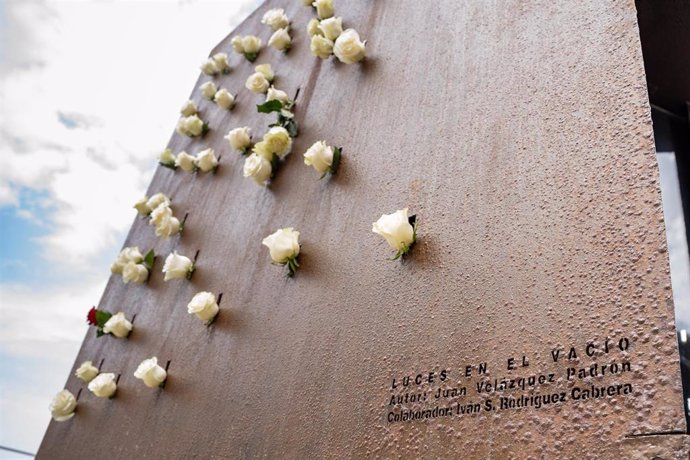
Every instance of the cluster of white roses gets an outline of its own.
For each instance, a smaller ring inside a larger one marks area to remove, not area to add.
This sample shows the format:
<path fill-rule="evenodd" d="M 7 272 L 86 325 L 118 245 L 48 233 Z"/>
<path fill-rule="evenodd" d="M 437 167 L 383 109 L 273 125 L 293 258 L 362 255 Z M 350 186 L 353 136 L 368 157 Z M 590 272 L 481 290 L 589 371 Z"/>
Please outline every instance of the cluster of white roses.
<path fill-rule="evenodd" d="M 137 283 L 144 283 L 148 278 L 152 263 L 155 256 L 152 249 L 146 256 L 142 255 L 138 247 L 126 247 L 120 253 L 116 259 L 111 265 L 111 273 L 121 275 L 124 283 L 126 284 L 130 282 Z"/>
<path fill-rule="evenodd" d="M 290 152 L 292 148 L 292 138 L 286 129 L 282 127 L 276 126 L 271 128 L 263 137 L 261 141 L 257 142 L 252 149 L 252 153 L 246 158 L 243 169 L 243 174 L 245 178 L 249 178 L 253 180 L 259 185 L 265 185 L 275 172 L 280 160 L 283 160 Z"/>
<path fill-rule="evenodd" d="M 265 13 L 261 21 L 264 24 L 270 27 L 274 31 L 267 44 L 279 51 L 287 53 L 291 46 L 292 40 L 289 33 L 290 25 L 290 21 L 282 8 L 277 8 L 269 10 Z"/>
<path fill-rule="evenodd" d="M 245 87 L 252 92 L 259 94 L 266 94 L 275 77 L 274 72 L 270 64 L 261 64 L 256 66 L 255 67 L 255 72 L 248 77 L 245 83 Z"/>
<path fill-rule="evenodd" d="M 87 387 L 96 397 L 114 399 L 118 386 L 119 376 L 114 373 L 103 373 L 89 361 L 85 361 L 75 372 L 75 376 L 87 383 Z M 152 388 L 162 387 L 168 378 L 167 370 L 158 365 L 156 356 L 141 362 L 134 374 L 136 378 L 141 379 L 146 386 Z M 49 409 L 54 420 L 60 422 L 68 420 L 74 416 L 77 406 L 77 398 L 68 390 L 63 388 L 53 399 L 49 405 Z"/>
<path fill-rule="evenodd" d="M 159 158 L 159 162 L 161 165 L 174 170 L 178 167 L 187 172 L 194 172 L 198 171 L 205 172 L 215 172 L 219 163 L 219 159 L 211 147 L 200 152 L 195 156 L 191 155 L 184 151 L 174 155 L 170 149 L 163 150 Z"/>
<path fill-rule="evenodd" d="M 262 42 L 260 38 L 252 35 L 246 36 L 236 36 L 231 39 L 231 44 L 235 52 L 242 55 L 251 62 L 255 61 L 262 47 Z"/>
<path fill-rule="evenodd" d="M 212 81 L 208 81 L 201 85 L 200 88 L 202 96 L 207 99 L 216 103 L 220 107 L 224 109 L 231 110 L 235 104 L 235 97 L 225 88 L 218 89 Z"/>
<path fill-rule="evenodd" d="M 230 66 L 228 60 L 228 55 L 225 53 L 216 53 L 201 64 L 200 69 L 204 74 L 209 76 L 213 76 L 217 75 L 221 73 L 226 74 L 230 72 Z"/>
<path fill-rule="evenodd" d="M 136 202 L 134 207 L 140 215 L 150 218 L 149 224 L 155 227 L 155 233 L 157 237 L 169 238 L 182 232 L 184 227 L 184 221 L 180 222 L 180 220 L 173 215 L 170 199 L 163 193 L 158 193 L 149 198 L 145 197 Z"/>
<path fill-rule="evenodd" d="M 312 3 L 304 0 L 305 5 L 311 4 L 316 10 L 318 18 L 314 18 L 308 23 L 307 30 L 308 34 L 311 38 L 310 49 L 313 55 L 322 59 L 327 59 L 334 54 L 340 61 L 346 64 L 353 64 L 365 58 L 366 54 L 366 41 L 361 41 L 358 32 L 352 28 L 343 30 L 342 17 L 334 17 L 333 0 L 317 0 Z"/>

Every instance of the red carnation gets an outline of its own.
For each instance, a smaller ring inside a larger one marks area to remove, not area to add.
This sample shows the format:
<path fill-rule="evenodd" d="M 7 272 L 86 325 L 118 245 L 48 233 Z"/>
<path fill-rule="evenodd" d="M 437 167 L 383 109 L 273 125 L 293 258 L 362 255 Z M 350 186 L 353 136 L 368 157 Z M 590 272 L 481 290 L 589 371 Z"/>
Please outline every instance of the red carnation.
<path fill-rule="evenodd" d="M 87 317 L 87 323 L 93 325 L 97 325 L 96 314 L 97 310 L 96 307 L 92 307 L 89 311 Z"/>

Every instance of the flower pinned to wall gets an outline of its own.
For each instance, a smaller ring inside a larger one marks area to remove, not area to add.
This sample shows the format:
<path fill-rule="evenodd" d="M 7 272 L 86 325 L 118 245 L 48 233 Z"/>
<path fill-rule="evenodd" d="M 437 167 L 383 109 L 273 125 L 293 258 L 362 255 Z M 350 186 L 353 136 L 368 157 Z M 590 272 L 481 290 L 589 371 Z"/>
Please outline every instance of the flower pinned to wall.
<path fill-rule="evenodd" d="M 320 28 L 319 25 L 320 25 L 320 21 L 316 18 L 312 18 L 309 22 L 307 26 L 307 30 L 309 38 L 310 37 L 312 37 L 316 35 L 323 35 L 323 33 Z"/>
<path fill-rule="evenodd" d="M 96 396 L 102 398 L 114 398 L 117 390 L 116 375 L 113 373 L 101 373 L 88 384 L 88 389 Z"/>
<path fill-rule="evenodd" d="M 321 174 L 321 179 L 325 177 L 329 172 L 332 176 L 336 173 L 339 166 L 342 152 L 341 148 L 329 146 L 325 141 L 316 141 L 304 154 L 304 163 L 308 166 L 312 166 L 315 170 Z"/>
<path fill-rule="evenodd" d="M 74 415 L 77 405 L 76 397 L 67 389 L 63 389 L 55 395 L 50 404 L 49 407 L 53 421 L 62 422 L 71 419 Z"/>
<path fill-rule="evenodd" d="M 114 315 L 110 312 L 92 307 L 87 314 L 87 322 L 88 324 L 96 327 L 96 335 L 99 337 L 108 334 L 112 335 L 118 338 L 126 338 L 130 334 L 133 327 L 130 321 L 129 322 L 122 311 Z"/>
<path fill-rule="evenodd" d="M 236 53 L 244 55 L 245 58 L 251 62 L 255 61 L 261 49 L 262 45 L 261 39 L 255 36 L 249 35 L 244 37 L 236 36 L 231 39 L 231 45 Z"/>
<path fill-rule="evenodd" d="M 313 55 L 319 58 L 323 59 L 327 59 L 333 54 L 333 50 L 334 42 L 325 37 L 321 35 L 315 35 L 311 37 L 310 50 Z"/>
<path fill-rule="evenodd" d="M 268 247 L 273 264 L 285 266 L 287 270 L 287 275 L 290 277 L 294 276 L 299 266 L 297 259 L 300 252 L 299 236 L 299 232 L 290 227 L 277 230 L 276 232 L 263 239 L 262 244 Z"/>
<path fill-rule="evenodd" d="M 340 61 L 346 64 L 353 64 L 360 61 L 366 57 L 366 49 L 365 47 L 366 41 L 362 42 L 356 30 L 352 29 L 347 29 L 338 36 L 333 47 L 333 52 Z"/>
<path fill-rule="evenodd" d="M 275 8 L 267 11 L 263 16 L 261 22 L 263 24 L 270 26 L 272 30 L 276 31 L 277 30 L 289 27 L 290 23 L 289 19 L 285 13 L 283 8 Z"/>
<path fill-rule="evenodd" d="M 292 43 L 292 39 L 289 33 L 288 28 L 283 28 L 275 31 L 271 36 L 267 44 L 280 52 L 287 53 L 291 47 Z"/>
<path fill-rule="evenodd" d="M 154 388 L 162 387 L 167 378 L 167 372 L 165 369 L 158 365 L 157 357 L 153 357 L 142 361 L 134 373 L 135 377 L 142 380 L 147 387 Z"/>
<path fill-rule="evenodd" d="M 84 361 L 76 370 L 74 375 L 85 382 L 88 383 L 96 377 L 99 373 L 99 369 L 93 365 L 92 361 Z"/>
<path fill-rule="evenodd" d="M 342 18 L 338 17 L 330 17 L 332 18 L 325 19 L 321 21 L 318 26 L 323 36 L 332 41 L 335 41 L 343 32 L 342 22 Z"/>
<path fill-rule="evenodd" d="M 252 179 L 257 185 L 264 186 L 272 176 L 273 172 L 273 168 L 270 161 L 267 160 L 262 156 L 256 153 L 251 153 L 245 160 L 243 168 L 243 177 Z"/>
<path fill-rule="evenodd" d="M 181 108 L 180 110 L 180 114 L 185 117 L 193 115 L 197 113 L 198 113 L 198 109 L 194 101 L 191 100 L 187 100 Z"/>
<path fill-rule="evenodd" d="M 212 76 L 217 75 L 221 73 L 225 74 L 229 73 L 230 69 L 227 53 L 217 53 L 202 63 L 200 67 L 202 71 L 205 75 Z"/>
<path fill-rule="evenodd" d="M 216 94 L 218 90 L 215 84 L 211 81 L 207 81 L 200 86 L 200 91 L 203 97 L 211 101 L 213 101 Z"/>
<path fill-rule="evenodd" d="M 231 130 L 225 137 L 225 138 L 233 149 L 234 149 L 245 155 L 247 154 L 251 145 L 251 129 L 248 127 L 242 127 Z"/>
<path fill-rule="evenodd" d="M 175 159 L 175 166 L 181 169 L 186 172 L 195 172 L 195 160 L 194 162 L 195 157 L 189 154 L 185 151 L 180 151 L 177 155 Z"/>
<path fill-rule="evenodd" d="M 160 192 L 150 197 L 147 202 L 147 206 L 150 210 L 149 213 L 158 206 L 162 204 L 166 204 L 170 205 L 171 200 L 164 193 Z"/>
<path fill-rule="evenodd" d="M 388 215 L 382 215 L 373 225 L 372 231 L 384 237 L 390 246 L 397 251 L 395 255 L 391 260 L 397 260 L 408 253 L 416 240 L 417 221 L 415 215 L 408 216 L 408 207 Z"/>
<path fill-rule="evenodd" d="M 173 154 L 171 149 L 166 149 L 159 155 L 159 164 L 170 169 L 175 170 L 177 166 L 175 161 L 176 159 L 174 154 Z"/>
<path fill-rule="evenodd" d="M 199 118 L 197 114 L 189 116 L 180 118 L 177 125 L 176 130 L 179 134 L 184 135 L 190 137 L 197 137 L 205 135 L 209 129 L 208 124 Z"/>
<path fill-rule="evenodd" d="M 200 171 L 205 173 L 212 172 L 216 172 L 219 162 L 219 161 L 215 154 L 214 150 L 211 148 L 207 148 L 196 155 L 195 162 L 196 168 Z"/>
<path fill-rule="evenodd" d="M 271 86 L 267 91 L 266 100 L 263 104 L 256 105 L 258 113 L 269 113 L 276 112 L 278 116 L 277 121 L 268 126 L 273 127 L 280 127 L 285 129 L 292 138 L 297 137 L 298 133 L 298 127 L 294 117 L 293 109 L 295 105 L 295 101 L 299 93 L 299 87 L 293 100 L 289 99 L 286 93 Z"/>
<path fill-rule="evenodd" d="M 334 15 L 334 9 L 333 0 L 315 0 L 311 5 L 316 9 L 317 15 L 321 20 L 329 18 Z"/>
<path fill-rule="evenodd" d="M 121 275 L 124 283 L 126 284 L 130 282 L 139 283 L 143 283 L 147 280 L 155 259 L 155 253 L 151 249 L 144 257 L 137 247 L 129 247 L 123 249 L 111 266 L 111 273 Z"/>
<path fill-rule="evenodd" d="M 268 89 L 275 76 L 270 64 L 260 64 L 255 67 L 255 73 L 249 76 L 244 86 L 251 91 L 258 94 L 264 94 Z"/>
<path fill-rule="evenodd" d="M 166 281 L 177 279 L 191 279 L 193 273 L 195 269 L 195 265 L 193 261 L 187 257 L 179 254 L 175 250 L 173 253 L 169 254 L 165 261 L 163 269 L 164 277 L 164 281 Z"/>
<path fill-rule="evenodd" d="M 208 325 L 212 324 L 215 320 L 219 311 L 219 307 L 214 294 L 210 292 L 199 292 L 192 298 L 187 307 L 188 313 L 196 315 L 200 320 L 205 322 Z"/>
<path fill-rule="evenodd" d="M 235 104 L 235 98 L 226 88 L 222 88 L 216 92 L 213 101 L 220 107 L 227 110 L 231 110 Z"/>

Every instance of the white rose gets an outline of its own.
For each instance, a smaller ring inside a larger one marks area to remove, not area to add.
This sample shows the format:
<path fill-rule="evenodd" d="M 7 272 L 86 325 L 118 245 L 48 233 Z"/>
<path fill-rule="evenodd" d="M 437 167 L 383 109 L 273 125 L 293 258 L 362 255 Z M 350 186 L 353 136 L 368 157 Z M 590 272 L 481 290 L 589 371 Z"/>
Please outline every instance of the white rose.
<path fill-rule="evenodd" d="M 174 251 L 166 258 L 163 269 L 164 277 L 164 281 L 167 281 L 175 279 L 183 279 L 189 276 L 193 270 L 194 266 L 192 261 L 188 258 Z"/>
<path fill-rule="evenodd" d="M 179 233 L 181 227 L 180 222 L 176 217 L 172 216 L 163 219 L 155 228 L 155 234 L 159 237 L 168 238 L 175 235 Z"/>
<path fill-rule="evenodd" d="M 251 142 L 251 131 L 249 127 L 239 127 L 241 128 L 236 128 L 230 131 L 225 137 L 228 141 L 231 147 L 236 150 L 243 152 L 250 146 Z"/>
<path fill-rule="evenodd" d="M 201 321 L 210 321 L 216 316 L 219 310 L 219 306 L 217 304 L 216 299 L 214 294 L 210 292 L 198 292 L 192 299 L 187 306 L 189 314 L 195 314 Z"/>
<path fill-rule="evenodd" d="M 88 384 L 88 388 L 95 396 L 104 398 L 108 398 L 113 396 L 117 390 L 117 386 L 115 381 L 116 377 L 114 373 L 102 373 L 96 377 Z"/>
<path fill-rule="evenodd" d="M 119 254 L 115 262 L 111 266 L 111 272 L 115 274 L 120 274 L 123 272 L 125 265 L 131 262 L 136 263 L 143 261 L 143 257 L 139 251 L 138 247 L 127 247 L 122 250 Z"/>
<path fill-rule="evenodd" d="M 282 8 L 277 8 L 269 10 L 265 13 L 260 23 L 270 26 L 274 31 L 280 29 L 285 28 L 289 26 L 289 19 Z"/>
<path fill-rule="evenodd" d="M 270 162 L 273 161 L 274 153 L 269 143 L 263 140 L 256 143 L 253 148 L 252 153 L 260 156 Z"/>
<path fill-rule="evenodd" d="M 384 237 L 390 246 L 399 251 L 404 250 L 410 246 L 414 241 L 414 227 L 409 223 L 408 208 L 406 208 L 389 215 L 382 215 L 373 225 L 372 231 Z"/>
<path fill-rule="evenodd" d="M 216 63 L 212 58 L 209 58 L 201 64 L 200 68 L 202 72 L 206 75 L 211 76 L 213 76 L 219 73 L 220 71 Z"/>
<path fill-rule="evenodd" d="M 271 258 L 275 263 L 282 264 L 295 257 L 299 254 L 300 250 L 299 239 L 299 232 L 291 228 L 279 229 L 279 230 L 263 239 L 262 244 L 268 247 Z"/>
<path fill-rule="evenodd" d="M 208 81 L 201 85 L 200 88 L 202 96 L 209 100 L 213 100 L 215 95 L 217 91 L 216 85 L 211 81 Z"/>
<path fill-rule="evenodd" d="M 292 146 L 292 139 L 286 129 L 282 127 L 273 127 L 264 135 L 263 140 L 265 142 L 269 145 L 270 150 L 282 159 L 288 154 L 289 154 Z"/>
<path fill-rule="evenodd" d="M 170 149 L 166 149 L 160 154 L 159 161 L 160 163 L 167 166 L 173 166 L 175 163 L 175 157 Z"/>
<path fill-rule="evenodd" d="M 198 109 L 194 101 L 190 100 L 187 100 L 182 107 L 181 106 L 180 113 L 185 117 L 190 116 L 197 113 Z"/>
<path fill-rule="evenodd" d="M 220 52 L 222 53 L 217 53 L 211 57 L 218 68 L 221 72 L 226 73 L 230 68 L 228 60 L 228 54 Z"/>
<path fill-rule="evenodd" d="M 270 83 L 262 73 L 256 72 L 248 77 L 245 86 L 246 88 L 255 93 L 260 94 L 265 93 L 269 87 Z"/>
<path fill-rule="evenodd" d="M 124 338 L 128 336 L 131 331 L 133 327 L 130 321 L 128 321 L 123 312 L 119 312 L 116 314 L 111 316 L 106 322 L 103 327 L 103 333 L 109 333 L 119 338 Z"/>
<path fill-rule="evenodd" d="M 259 38 L 255 36 L 250 35 L 242 37 L 242 43 L 243 53 L 248 54 L 255 54 L 259 52 L 261 48 L 262 42 Z"/>
<path fill-rule="evenodd" d="M 130 282 L 137 283 L 144 283 L 148 278 L 148 269 L 144 265 L 132 262 L 130 262 L 123 266 L 122 274 L 122 278 L 124 283 L 126 284 Z"/>
<path fill-rule="evenodd" d="M 162 367 L 158 365 L 157 357 L 153 357 L 142 361 L 134 373 L 135 377 L 142 380 L 147 387 L 156 388 L 160 386 L 167 378 L 167 372 Z"/>
<path fill-rule="evenodd" d="M 266 102 L 274 100 L 278 100 L 284 105 L 288 103 L 289 99 L 288 95 L 284 91 L 276 89 L 272 86 L 268 90 L 266 94 Z"/>
<path fill-rule="evenodd" d="M 213 170 L 218 166 L 218 161 L 212 148 L 208 148 L 197 154 L 195 162 L 197 167 L 203 172 L 208 172 Z"/>
<path fill-rule="evenodd" d="M 334 9 L 333 0 L 316 0 L 311 4 L 317 9 L 317 14 L 320 19 L 325 19 L 330 17 L 334 15 Z"/>
<path fill-rule="evenodd" d="M 53 419 L 59 422 L 65 421 L 73 417 L 77 404 L 76 398 L 74 396 L 69 390 L 64 389 L 56 394 L 49 406 L 50 411 Z"/>
<path fill-rule="evenodd" d="M 175 166 L 180 167 L 183 171 L 190 172 L 194 172 L 196 167 L 194 160 L 194 156 L 191 155 L 184 151 L 177 154 L 175 162 Z"/>
<path fill-rule="evenodd" d="M 92 365 L 92 361 L 86 361 L 81 364 L 79 368 L 77 368 L 74 375 L 78 378 L 82 380 L 87 383 L 94 379 L 99 373 L 99 369 Z"/>
<path fill-rule="evenodd" d="M 319 27 L 325 37 L 333 41 L 337 39 L 339 35 L 343 32 L 342 23 L 342 18 L 338 17 L 331 17 L 320 22 Z"/>
<path fill-rule="evenodd" d="M 234 106 L 235 100 L 232 94 L 225 89 L 226 88 L 221 88 L 215 95 L 215 101 L 217 105 L 224 109 L 230 109 Z"/>
<path fill-rule="evenodd" d="M 366 55 L 365 43 L 361 42 L 358 33 L 353 29 L 346 29 L 336 40 L 333 48 L 333 52 L 340 61 L 347 64 L 353 64 L 363 59 Z"/>
<path fill-rule="evenodd" d="M 204 123 L 199 117 L 195 114 L 190 116 L 181 118 L 178 122 L 177 128 L 176 129 L 178 133 L 191 137 L 199 136 L 203 133 L 204 127 Z"/>
<path fill-rule="evenodd" d="M 312 18 L 309 22 L 307 26 L 307 30 L 309 37 L 312 37 L 316 35 L 323 35 L 323 33 L 320 28 L 319 25 L 320 25 L 320 21 L 316 18 Z"/>
<path fill-rule="evenodd" d="M 255 72 L 261 73 L 269 82 L 273 81 L 275 77 L 275 74 L 270 63 L 265 63 L 264 64 L 260 64 L 255 66 Z"/>
<path fill-rule="evenodd" d="M 246 158 L 243 169 L 243 176 L 246 178 L 251 178 L 259 185 L 264 185 L 267 180 L 271 177 L 272 171 L 271 163 L 263 157 L 253 152 L 251 155 Z"/>
<path fill-rule="evenodd" d="M 158 207 L 160 204 L 165 203 L 169 205 L 170 203 L 170 199 L 164 194 L 159 192 L 151 197 L 147 202 L 147 206 L 152 210 Z"/>
<path fill-rule="evenodd" d="M 310 49 L 312 54 L 313 55 L 322 59 L 326 59 L 330 57 L 333 51 L 334 42 L 320 35 L 314 35 L 311 39 Z"/>
<path fill-rule="evenodd" d="M 318 141 L 311 146 L 304 154 L 304 163 L 309 166 L 313 166 L 316 171 L 323 174 L 328 171 L 333 163 L 334 150 L 323 141 Z"/>
<path fill-rule="evenodd" d="M 165 219 L 170 218 L 173 214 L 172 210 L 168 203 L 163 202 L 158 206 L 154 209 L 150 216 L 150 220 L 149 224 L 155 226 L 160 225 Z M 191 157 L 192 159 L 195 157 Z"/>
<path fill-rule="evenodd" d="M 279 51 L 287 51 L 291 46 L 292 41 L 287 28 L 279 29 L 273 33 L 268 42 L 268 45 Z"/>
<path fill-rule="evenodd" d="M 151 212 L 151 208 L 149 208 L 147 204 L 148 198 L 144 197 L 136 202 L 134 206 L 138 213 L 143 216 L 147 216 Z"/>
<path fill-rule="evenodd" d="M 233 48 L 234 51 L 239 54 L 243 54 L 244 53 L 244 49 L 242 45 L 242 39 L 240 36 L 236 36 L 231 39 L 231 44 Z"/>

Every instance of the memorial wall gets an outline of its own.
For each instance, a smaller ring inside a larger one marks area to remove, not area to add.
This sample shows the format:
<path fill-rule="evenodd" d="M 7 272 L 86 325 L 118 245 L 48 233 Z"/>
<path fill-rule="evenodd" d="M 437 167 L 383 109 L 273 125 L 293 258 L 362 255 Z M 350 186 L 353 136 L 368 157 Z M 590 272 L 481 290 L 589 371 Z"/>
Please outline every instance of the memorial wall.
<path fill-rule="evenodd" d="M 213 149 L 219 160 L 216 172 L 187 172 L 178 156 L 178 169 L 158 167 L 146 195 L 165 194 L 184 229 L 181 235 L 158 238 L 150 217 L 136 216 L 124 246 L 156 253 L 146 283 L 125 282 L 113 273 L 97 308 L 102 311 L 123 312 L 133 326 L 127 339 L 89 329 L 71 374 L 88 359 L 103 373 L 114 373 L 118 388 L 113 398 L 99 398 L 75 375 L 64 384 L 78 402 L 73 418 L 49 426 L 37 458 L 497 458 L 688 458 L 670 277 L 654 143 L 635 8 L 633 1 L 338 1 L 334 15 L 366 41 L 366 58 L 353 64 L 313 56 L 308 24 L 320 12 L 299 2 L 269 0 L 208 54 L 227 53 L 230 70 L 211 76 L 202 73 L 190 96 L 209 132 L 193 138 L 175 131 L 167 145 L 173 155 Z M 274 175 L 265 187 L 248 177 L 247 159 L 224 138 L 235 128 L 249 126 L 256 144 L 276 121 L 290 130 L 291 153 L 269 165 Z M 404 245 L 402 258 L 371 227 L 381 216 L 406 208 L 415 216 L 416 242 Z M 295 100 L 288 113 L 259 113 L 266 98 L 247 89 L 246 82 L 259 64 L 271 64 L 274 85 Z M 294 277 L 273 263 L 263 239 L 284 227 L 300 232 Z M 266 45 L 274 31 L 261 20 L 271 8 L 283 8 L 290 21 L 291 48 L 286 54 Z M 317 140 L 342 149 L 339 166 L 323 178 L 302 156 Z M 212 292 L 220 310 L 210 326 L 188 312 L 188 304 L 198 292 Z M 173 250 L 195 261 L 192 278 L 164 281 L 163 266 Z M 163 387 L 150 388 L 133 375 L 143 360 L 155 356 L 167 374 Z M 253 62 L 234 50 L 233 36 L 257 35 L 264 44 Z M 235 97 L 231 111 L 204 97 L 202 87 L 209 80 Z"/>

